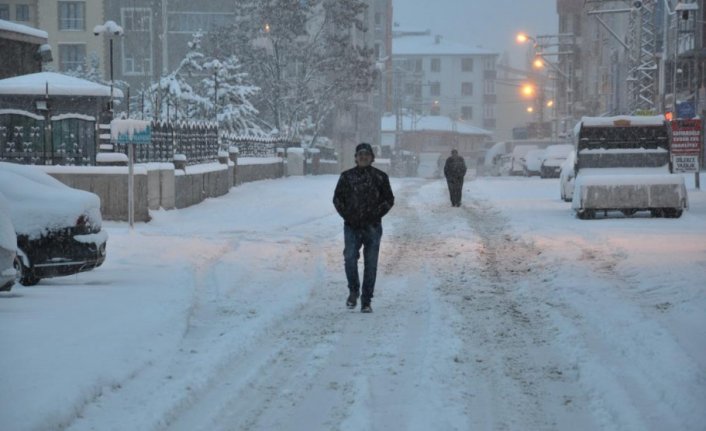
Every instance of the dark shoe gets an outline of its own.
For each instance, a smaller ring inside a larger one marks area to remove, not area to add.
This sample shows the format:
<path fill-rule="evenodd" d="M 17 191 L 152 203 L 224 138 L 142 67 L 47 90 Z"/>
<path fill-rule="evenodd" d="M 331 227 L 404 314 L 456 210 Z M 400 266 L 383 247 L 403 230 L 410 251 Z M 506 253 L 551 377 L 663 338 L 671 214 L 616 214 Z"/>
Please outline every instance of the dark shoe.
<path fill-rule="evenodd" d="M 356 307 L 357 303 L 358 295 L 355 293 L 351 292 L 348 297 L 346 302 L 346 306 L 350 309 L 354 309 Z"/>
<path fill-rule="evenodd" d="M 362 304 L 361 308 L 361 312 L 364 313 L 372 313 L 372 309 L 370 304 L 369 303 L 367 304 Z"/>

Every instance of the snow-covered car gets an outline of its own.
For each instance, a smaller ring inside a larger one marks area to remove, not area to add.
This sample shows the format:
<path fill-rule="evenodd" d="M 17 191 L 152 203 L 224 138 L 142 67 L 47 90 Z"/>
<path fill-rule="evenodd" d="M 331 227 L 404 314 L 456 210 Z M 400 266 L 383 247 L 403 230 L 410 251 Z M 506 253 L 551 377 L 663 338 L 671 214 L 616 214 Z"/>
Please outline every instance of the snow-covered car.
<path fill-rule="evenodd" d="M 560 176 L 560 193 L 561 199 L 567 202 L 571 202 L 573 198 L 575 175 L 575 165 L 576 155 L 575 151 L 571 151 L 568 156 L 561 165 Z"/>
<path fill-rule="evenodd" d="M 9 204 L 4 196 L 0 192 L 0 291 L 10 291 L 16 280 L 15 262 L 17 245 L 16 234 L 11 219 L 9 211 Z"/>
<path fill-rule="evenodd" d="M 558 145 L 550 145 L 545 151 L 544 158 L 541 167 L 541 178 L 560 178 L 561 168 L 563 164 L 574 150 L 574 146 L 570 144 L 560 144 Z"/>
<path fill-rule="evenodd" d="M 96 268 L 104 262 L 106 254 L 107 233 L 101 229 L 102 220 L 99 197 L 95 194 L 71 188 L 58 181 L 35 167 L 0 162 L 0 191 L 8 200 L 10 217 L 16 233 L 19 275 L 17 277 L 22 285 L 35 285 L 43 278 L 74 274 Z"/>
<path fill-rule="evenodd" d="M 545 150 L 539 149 L 534 150 L 530 150 L 525 157 L 524 170 L 525 176 L 537 176 L 541 175 L 541 169 L 545 154 Z"/>
<path fill-rule="evenodd" d="M 511 160 L 511 165 L 509 174 L 513 176 L 519 176 L 524 175 L 525 169 L 526 156 L 530 151 L 539 149 L 537 145 L 517 145 L 513 150 Z"/>

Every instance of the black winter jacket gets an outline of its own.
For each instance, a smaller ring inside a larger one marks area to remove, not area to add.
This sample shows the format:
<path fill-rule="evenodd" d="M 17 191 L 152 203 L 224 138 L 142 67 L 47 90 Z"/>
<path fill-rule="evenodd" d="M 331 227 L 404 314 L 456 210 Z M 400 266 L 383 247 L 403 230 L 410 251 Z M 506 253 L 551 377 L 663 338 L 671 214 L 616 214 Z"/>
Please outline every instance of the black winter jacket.
<path fill-rule="evenodd" d="M 464 158 L 460 156 L 450 156 L 446 161 L 444 169 L 444 173 L 446 178 L 450 180 L 459 180 L 463 179 L 466 174 L 467 170 Z"/>
<path fill-rule="evenodd" d="M 371 166 L 364 168 L 355 167 L 342 173 L 335 190 L 333 201 L 334 206 L 347 225 L 357 228 L 369 225 L 379 224 L 383 216 L 387 214 L 394 205 L 394 197 L 387 174 Z"/>

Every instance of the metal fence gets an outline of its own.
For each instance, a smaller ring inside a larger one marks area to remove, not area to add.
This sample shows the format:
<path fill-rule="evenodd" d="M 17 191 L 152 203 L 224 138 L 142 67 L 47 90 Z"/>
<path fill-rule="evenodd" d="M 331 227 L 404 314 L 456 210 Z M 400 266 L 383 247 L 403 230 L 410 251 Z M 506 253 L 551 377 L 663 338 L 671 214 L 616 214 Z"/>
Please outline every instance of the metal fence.
<path fill-rule="evenodd" d="M 137 163 L 164 162 L 172 162 L 175 154 L 185 155 L 188 165 L 217 161 L 219 149 L 218 128 L 214 123 L 195 123 L 181 122 L 177 123 L 156 121 L 151 123 L 152 136 L 150 145 L 136 145 L 135 158 Z M 127 146 L 123 144 L 117 146 L 117 151 L 127 154 Z"/>

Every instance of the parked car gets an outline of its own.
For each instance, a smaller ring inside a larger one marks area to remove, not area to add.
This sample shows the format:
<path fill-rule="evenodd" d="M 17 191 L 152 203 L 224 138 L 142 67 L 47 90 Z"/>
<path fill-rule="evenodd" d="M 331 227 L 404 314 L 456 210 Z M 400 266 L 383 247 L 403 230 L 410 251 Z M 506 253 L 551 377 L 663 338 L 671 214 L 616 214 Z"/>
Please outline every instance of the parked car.
<path fill-rule="evenodd" d="M 574 146 L 570 144 L 562 144 L 558 145 L 551 145 L 546 149 L 541 167 L 541 178 L 559 178 L 562 165 L 564 162 L 574 150 Z"/>
<path fill-rule="evenodd" d="M 545 150 L 541 149 L 537 149 L 535 150 L 530 150 L 525 157 L 524 170 L 525 176 L 541 176 L 541 169 L 545 154 Z"/>
<path fill-rule="evenodd" d="M 575 166 L 576 154 L 573 150 L 564 161 L 561 166 L 560 175 L 560 193 L 561 199 L 567 202 L 571 202 L 573 198 L 575 175 Z"/>
<path fill-rule="evenodd" d="M 17 245 L 15 229 L 12 223 L 9 211 L 9 204 L 4 196 L 0 192 L 0 291 L 10 291 L 16 280 L 15 262 Z"/>
<path fill-rule="evenodd" d="M 517 145 L 513 150 L 511 160 L 511 166 L 509 174 L 513 176 L 524 175 L 525 169 L 526 157 L 529 152 L 530 151 L 539 149 L 537 145 Z"/>
<path fill-rule="evenodd" d="M 22 285 L 34 285 L 44 278 L 74 274 L 96 268 L 104 262 L 106 255 L 107 233 L 101 229 L 100 199 L 95 194 L 70 188 L 33 166 L 25 166 L 6 163 L 0 163 L 0 191 L 7 199 L 10 209 L 9 213 L 16 232 L 19 278 Z"/>

